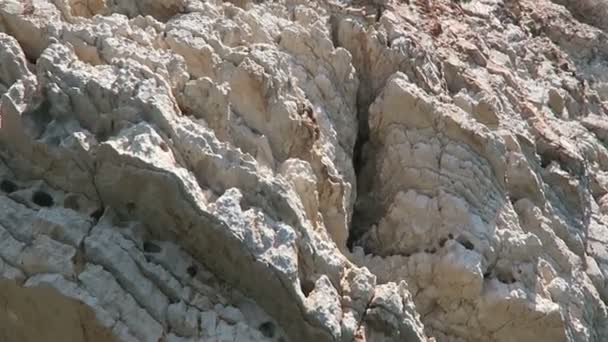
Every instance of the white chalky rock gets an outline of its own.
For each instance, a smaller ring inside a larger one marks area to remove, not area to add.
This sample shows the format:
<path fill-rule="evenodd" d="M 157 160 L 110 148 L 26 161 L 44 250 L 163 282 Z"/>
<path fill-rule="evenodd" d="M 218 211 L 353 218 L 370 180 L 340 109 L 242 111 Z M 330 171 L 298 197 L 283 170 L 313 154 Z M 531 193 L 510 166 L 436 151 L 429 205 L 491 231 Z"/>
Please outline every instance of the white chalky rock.
<path fill-rule="evenodd" d="M 64 341 L 259 341 L 372 342 L 399 341 L 474 342 L 547 341 L 602 342 L 608 340 L 608 123 L 607 4 L 591 0 L 418 1 L 82 0 L 0 0 L 0 294 L 0 321 L 9 341 L 37 341 L 41 337 Z"/>
<path fill-rule="evenodd" d="M 183 301 L 178 303 L 169 305 L 167 312 L 168 321 L 172 328 L 175 332 L 182 336 L 196 336 L 198 331 L 198 319 L 199 313 L 196 309 L 187 307 L 187 306 Z"/>

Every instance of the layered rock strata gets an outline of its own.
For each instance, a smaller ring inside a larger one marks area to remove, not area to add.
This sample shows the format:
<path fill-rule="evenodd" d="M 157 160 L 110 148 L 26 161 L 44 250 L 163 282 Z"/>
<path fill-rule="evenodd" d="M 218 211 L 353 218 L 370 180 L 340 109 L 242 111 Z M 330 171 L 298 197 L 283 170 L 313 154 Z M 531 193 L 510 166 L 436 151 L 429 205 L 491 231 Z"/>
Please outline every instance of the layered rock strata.
<path fill-rule="evenodd" d="M 37 341 L 43 335 L 54 341 L 505 341 L 608 341 L 608 176 L 608 125 L 608 69 L 607 8 L 602 1 L 452 0 L 331 1 L 165 0 L 5 0 L 0 3 L 0 293 L 0 341 Z"/>

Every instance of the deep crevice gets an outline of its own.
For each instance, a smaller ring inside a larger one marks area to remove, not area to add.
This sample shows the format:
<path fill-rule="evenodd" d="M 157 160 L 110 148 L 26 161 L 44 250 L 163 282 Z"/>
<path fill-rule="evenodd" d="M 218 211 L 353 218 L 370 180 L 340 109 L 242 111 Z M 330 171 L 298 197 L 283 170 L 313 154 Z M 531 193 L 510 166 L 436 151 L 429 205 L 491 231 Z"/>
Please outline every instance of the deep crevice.
<path fill-rule="evenodd" d="M 90 214 L 90 217 L 96 222 L 98 222 L 101 218 L 103 215 L 105 210 L 103 206 L 100 207 Z"/>
<path fill-rule="evenodd" d="M 353 61 L 359 80 L 359 85 L 356 102 L 357 108 L 358 130 L 353 153 L 353 166 L 357 181 L 356 189 L 357 193 L 357 198 L 355 202 L 347 242 L 347 248 L 351 251 L 364 234 L 371 223 L 366 217 L 367 208 L 364 209 L 365 205 L 360 200 L 368 197 L 369 191 L 366 181 L 367 181 L 363 175 L 366 164 L 370 161 L 367 160 L 365 151 L 370 139 L 369 114 L 369 108 L 375 99 L 374 92 L 371 85 L 371 69 L 370 62 L 363 56 L 358 64 L 355 58 Z M 362 50 L 364 54 L 367 49 L 366 37 L 362 37 Z"/>
<path fill-rule="evenodd" d="M 365 196 L 362 196 L 365 191 L 363 186 L 361 186 L 362 181 L 361 176 L 362 170 L 365 163 L 364 148 L 369 140 L 369 125 L 367 121 L 363 122 L 361 119 L 359 122 L 359 131 L 354 148 L 353 159 L 353 165 L 357 181 L 357 198 L 354 205 L 353 213 L 347 241 L 347 248 L 352 252 L 357 242 L 363 235 L 366 229 L 364 214 L 362 206 L 359 200 Z M 358 105 L 359 114 L 359 118 L 363 117 L 367 120 L 368 115 L 367 110 L 362 114 L 361 106 Z"/>

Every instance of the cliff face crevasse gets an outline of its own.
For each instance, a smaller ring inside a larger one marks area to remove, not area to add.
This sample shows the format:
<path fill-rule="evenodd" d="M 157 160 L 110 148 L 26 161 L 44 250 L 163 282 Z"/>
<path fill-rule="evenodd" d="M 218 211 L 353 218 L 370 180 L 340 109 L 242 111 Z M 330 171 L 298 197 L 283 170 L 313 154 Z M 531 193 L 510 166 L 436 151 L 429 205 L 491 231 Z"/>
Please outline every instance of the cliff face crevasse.
<path fill-rule="evenodd" d="M 166 342 L 205 341 L 510 342 L 563 341 L 600 342 L 608 340 L 608 35 L 608 6 L 605 1 L 531 0 L 266 0 L 2 0 L 0 10 L 0 341 L 125 341 Z"/>

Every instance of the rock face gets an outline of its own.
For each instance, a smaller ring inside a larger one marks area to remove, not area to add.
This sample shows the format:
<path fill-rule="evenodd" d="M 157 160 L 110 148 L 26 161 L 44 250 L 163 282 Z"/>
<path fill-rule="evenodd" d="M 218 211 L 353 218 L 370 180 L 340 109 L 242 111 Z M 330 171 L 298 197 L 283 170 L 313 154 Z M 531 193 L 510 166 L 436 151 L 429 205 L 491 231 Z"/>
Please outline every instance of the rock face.
<path fill-rule="evenodd" d="M 265 1 L 241 0 L 5 0 L 0 2 L 0 300 L 0 341 L 126 341 L 316 341 L 421 342 L 608 341 L 608 335 L 608 93 L 608 7 L 604 1 L 513 0 Z"/>

